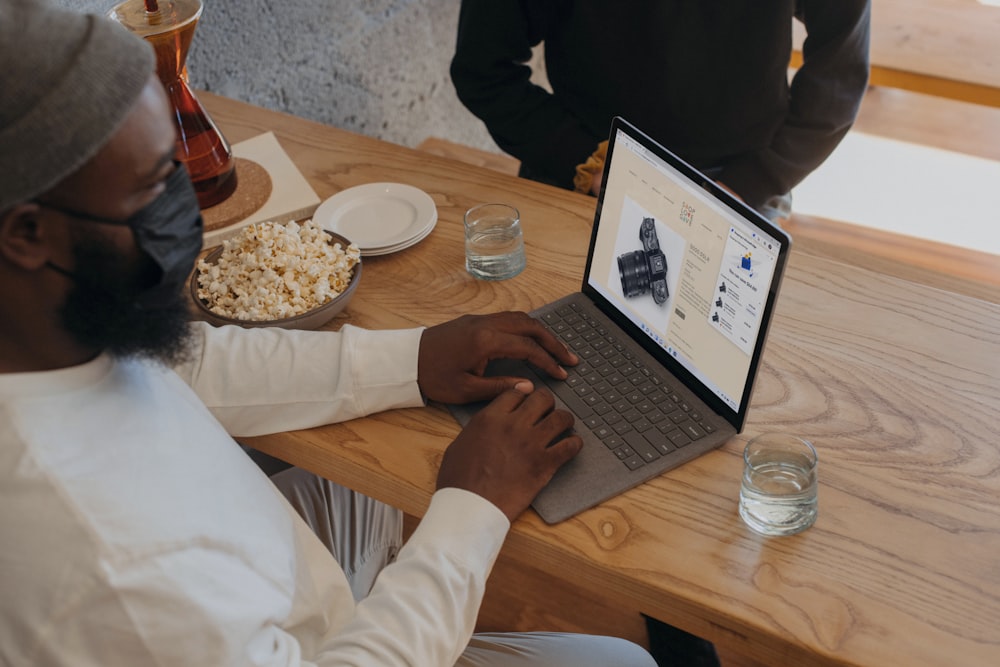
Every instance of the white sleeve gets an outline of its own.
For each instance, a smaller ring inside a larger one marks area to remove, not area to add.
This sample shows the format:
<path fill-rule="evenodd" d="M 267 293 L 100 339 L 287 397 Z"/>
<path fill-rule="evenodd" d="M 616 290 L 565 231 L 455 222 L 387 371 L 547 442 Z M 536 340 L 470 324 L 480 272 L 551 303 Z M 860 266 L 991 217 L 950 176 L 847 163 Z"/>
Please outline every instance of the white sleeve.
<path fill-rule="evenodd" d="M 313 634 L 338 611 L 320 609 L 292 614 L 291 595 L 301 596 L 312 603 L 338 604 L 322 591 L 290 591 L 269 573 L 260 571 L 246 555 L 207 540 L 178 549 L 168 544 L 139 558 L 108 565 L 105 572 L 90 579 L 93 589 L 79 591 L 64 603 L 64 610 L 49 622 L 41 635 L 58 639 L 35 646 L 33 664 L 84 667 L 113 664 L 154 664 L 166 667 L 197 665 L 248 665 L 272 667 L 453 667 L 471 637 L 487 579 L 510 524 L 504 515 L 484 498 L 456 488 L 437 491 L 428 512 L 394 563 L 382 570 L 370 595 L 357 604 L 351 617 L 326 629 L 326 637 L 313 637 L 307 650 L 297 633 Z"/>
<path fill-rule="evenodd" d="M 251 436 L 311 427 L 350 419 L 393 408 L 424 405 L 417 383 L 417 360 L 422 329 L 370 331 L 347 325 L 337 332 L 285 330 L 270 328 L 213 327 L 201 321 L 192 325 L 194 341 L 190 358 L 174 370 L 189 384 L 232 436 Z"/>
<path fill-rule="evenodd" d="M 380 573 L 369 596 L 358 603 L 353 619 L 323 646 L 313 662 L 322 667 L 404 666 L 411 665 L 452 667 L 463 651 L 472 635 L 488 577 L 510 525 L 504 514 L 486 499 L 467 491 L 447 487 L 435 493 L 428 511 L 394 562 Z"/>

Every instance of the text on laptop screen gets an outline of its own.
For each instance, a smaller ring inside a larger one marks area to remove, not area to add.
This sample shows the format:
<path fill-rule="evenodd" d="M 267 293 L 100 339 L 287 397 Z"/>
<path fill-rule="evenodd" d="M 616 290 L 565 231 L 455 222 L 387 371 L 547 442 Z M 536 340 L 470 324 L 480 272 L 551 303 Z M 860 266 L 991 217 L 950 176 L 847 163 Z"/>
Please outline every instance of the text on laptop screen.
<path fill-rule="evenodd" d="M 587 283 L 644 332 L 651 339 L 735 411 L 739 410 L 779 251 L 779 243 L 742 218 L 652 152 L 619 130 L 615 140 Z"/>

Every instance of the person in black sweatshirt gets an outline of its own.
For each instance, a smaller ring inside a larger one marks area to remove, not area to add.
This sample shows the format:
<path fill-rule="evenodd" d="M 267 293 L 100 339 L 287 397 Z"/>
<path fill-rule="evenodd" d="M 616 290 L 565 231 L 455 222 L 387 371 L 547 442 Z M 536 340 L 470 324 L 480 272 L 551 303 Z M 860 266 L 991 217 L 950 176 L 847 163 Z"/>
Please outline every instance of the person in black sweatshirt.
<path fill-rule="evenodd" d="M 791 189 L 829 156 L 853 123 L 868 81 L 870 0 L 614 0 L 463 0 L 451 73 L 460 101 L 482 121 L 501 148 L 522 161 L 521 176 L 596 195 L 612 116 L 621 115 L 772 219 L 788 217 Z M 789 84 L 788 68 L 792 47 L 792 20 L 802 20 L 807 31 L 802 65 Z M 529 82 L 531 48 L 543 42 L 551 93 Z"/>

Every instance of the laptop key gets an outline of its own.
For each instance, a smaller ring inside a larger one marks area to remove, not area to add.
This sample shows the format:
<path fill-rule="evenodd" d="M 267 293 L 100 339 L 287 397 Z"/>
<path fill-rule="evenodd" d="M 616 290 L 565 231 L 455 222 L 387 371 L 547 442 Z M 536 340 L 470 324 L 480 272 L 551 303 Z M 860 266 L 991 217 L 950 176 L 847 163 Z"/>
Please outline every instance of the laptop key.
<path fill-rule="evenodd" d="M 646 413 L 645 416 L 651 423 L 656 424 L 661 422 L 666 419 L 666 415 L 662 413 L 659 409 L 654 409 L 651 411 Z"/>
<path fill-rule="evenodd" d="M 592 406 L 595 413 L 601 416 L 603 416 L 609 413 L 612 415 L 621 416 L 614 412 L 612 406 L 606 403 L 600 403 Z"/>
<path fill-rule="evenodd" d="M 618 423 L 624 420 L 624 417 L 619 413 L 614 411 L 608 405 L 607 407 L 612 410 L 607 413 L 602 415 L 604 418 L 606 423 L 613 425 Z M 598 410 L 595 408 L 595 412 Z"/>
<path fill-rule="evenodd" d="M 653 424 L 644 418 L 640 418 L 639 420 L 632 422 L 633 428 L 640 433 L 642 433 L 652 428 Z"/>
<path fill-rule="evenodd" d="M 632 409 L 622 414 L 623 418 L 627 421 L 631 423 L 638 421 L 642 417 L 641 413 L 634 409 Z"/>
<path fill-rule="evenodd" d="M 705 436 L 706 432 L 697 425 L 693 423 L 687 423 L 682 426 L 682 430 L 693 440 L 691 441 L 697 440 Z"/>
<path fill-rule="evenodd" d="M 603 444 L 610 449 L 614 450 L 625 445 L 624 441 L 620 436 L 616 435 L 611 435 L 603 440 Z"/>
<path fill-rule="evenodd" d="M 634 431 L 624 436 L 625 440 L 632 449 L 646 462 L 650 462 L 660 458 L 660 454 L 656 450 L 645 437 Z"/>
<path fill-rule="evenodd" d="M 667 438 L 659 437 L 657 438 L 650 438 L 651 443 L 655 449 L 665 456 L 676 450 L 676 449 Z"/>
<path fill-rule="evenodd" d="M 603 440 L 603 439 L 614 435 L 610 426 L 602 425 L 598 427 L 593 429 L 593 433 L 599 438 Z"/>
<path fill-rule="evenodd" d="M 624 460 L 623 463 L 631 470 L 635 470 L 644 465 L 645 463 L 641 457 L 637 456 L 633 456 Z"/>
<path fill-rule="evenodd" d="M 603 425 L 604 421 L 600 417 L 596 415 L 593 415 L 581 420 L 583 424 L 592 430 L 597 428 Z"/>
<path fill-rule="evenodd" d="M 617 424 L 613 427 L 617 434 L 622 435 L 632 430 L 632 426 L 626 421 L 622 421 L 621 423 Z"/>
<path fill-rule="evenodd" d="M 679 448 L 691 443 L 691 440 L 681 430 L 677 430 L 666 435 L 675 446 Z"/>

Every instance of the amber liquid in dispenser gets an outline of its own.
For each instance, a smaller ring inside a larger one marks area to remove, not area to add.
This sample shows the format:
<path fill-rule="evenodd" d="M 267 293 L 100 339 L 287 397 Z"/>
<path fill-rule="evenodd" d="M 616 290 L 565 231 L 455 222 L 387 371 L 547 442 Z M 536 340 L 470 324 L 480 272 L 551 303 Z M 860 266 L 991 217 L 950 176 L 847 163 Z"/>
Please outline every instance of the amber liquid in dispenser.
<path fill-rule="evenodd" d="M 237 180 L 231 148 L 188 86 L 185 64 L 191 42 L 202 11 L 202 0 L 126 0 L 111 11 L 110 16 L 149 42 L 154 47 L 157 63 L 157 75 L 166 91 L 173 110 L 178 133 L 176 156 L 187 167 L 196 191 L 200 206 L 206 208 L 225 200 L 235 189 Z"/>

